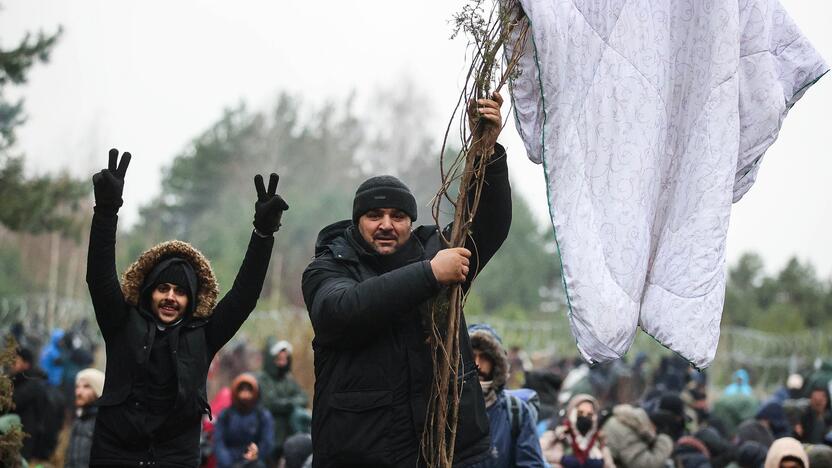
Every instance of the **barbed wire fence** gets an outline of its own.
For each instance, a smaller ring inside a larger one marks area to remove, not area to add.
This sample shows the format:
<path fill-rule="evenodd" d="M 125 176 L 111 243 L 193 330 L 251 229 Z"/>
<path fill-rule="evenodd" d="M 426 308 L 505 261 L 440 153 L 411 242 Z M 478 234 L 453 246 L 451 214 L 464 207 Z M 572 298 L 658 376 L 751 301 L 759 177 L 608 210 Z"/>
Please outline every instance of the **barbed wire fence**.
<path fill-rule="evenodd" d="M 832 336 L 817 330 L 810 330 L 798 333 L 780 334 L 739 327 L 723 326 L 717 358 L 709 370 L 715 381 L 725 381 L 735 369 L 744 368 L 751 372 L 754 384 L 769 387 L 782 383 L 789 373 L 810 370 L 818 360 L 832 359 Z M 0 297 L 0 333 L 5 333 L 13 323 L 21 323 L 28 333 L 48 337 L 52 328 L 68 328 L 83 319 L 94 321 L 92 305 L 88 300 L 68 299 L 51 299 L 45 295 Z M 487 322 L 499 332 L 507 346 L 517 346 L 530 354 L 550 359 L 577 356 L 577 349 L 565 316 L 552 313 L 552 319 L 516 320 L 490 316 L 467 316 L 467 323 Z M 244 328 L 248 337 L 259 340 L 261 334 L 277 331 L 307 340 L 311 337 L 311 328 L 305 310 L 297 307 L 287 307 L 274 310 L 258 310 L 252 313 Z M 646 334 L 640 332 L 628 355 L 644 352 L 651 356 L 671 354 Z M 96 327 L 92 327 L 95 331 L 94 340 L 101 340 Z"/>

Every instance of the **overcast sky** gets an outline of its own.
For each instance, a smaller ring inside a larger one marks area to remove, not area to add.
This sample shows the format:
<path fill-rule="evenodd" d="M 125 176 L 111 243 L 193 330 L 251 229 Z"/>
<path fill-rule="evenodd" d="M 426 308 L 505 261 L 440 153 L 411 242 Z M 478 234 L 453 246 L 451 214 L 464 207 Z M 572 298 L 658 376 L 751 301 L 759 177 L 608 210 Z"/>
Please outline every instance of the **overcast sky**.
<path fill-rule="evenodd" d="M 449 41 L 449 18 L 464 2 L 460 0 L 346 0 L 315 2 L 306 0 L 220 1 L 191 0 L 130 2 L 117 0 L 5 0 L 0 11 L 0 46 L 7 48 L 15 44 L 24 31 L 66 29 L 48 64 L 34 67 L 27 85 L 9 94 L 25 96 L 28 121 L 19 132 L 18 150 L 25 153 L 31 174 L 65 169 L 85 178 L 106 163 L 106 151 L 113 146 L 133 152 L 123 211 L 127 222 L 135 221 L 137 208 L 158 193 L 160 169 L 221 115 L 222 109 L 244 100 L 252 109 L 267 108 L 280 91 L 294 92 L 313 102 L 342 98 L 355 89 L 360 98 L 369 98 L 375 88 L 392 86 L 407 76 L 427 93 L 425 103 L 434 110 L 429 122 L 439 141 L 456 99 L 465 68 L 464 41 Z M 794 255 L 813 262 L 824 277 L 832 276 L 832 153 L 829 148 L 832 131 L 832 77 L 826 77 L 810 90 L 786 119 L 778 140 L 767 154 L 755 186 L 733 209 L 728 245 L 730 262 L 749 249 L 760 252 L 772 272 Z M 514 187 L 529 197 L 540 221 L 548 219 L 543 169 L 529 162 L 511 122 L 501 138 L 508 149 Z M 794 19 L 826 59 L 832 61 L 832 1 L 781 0 Z"/>

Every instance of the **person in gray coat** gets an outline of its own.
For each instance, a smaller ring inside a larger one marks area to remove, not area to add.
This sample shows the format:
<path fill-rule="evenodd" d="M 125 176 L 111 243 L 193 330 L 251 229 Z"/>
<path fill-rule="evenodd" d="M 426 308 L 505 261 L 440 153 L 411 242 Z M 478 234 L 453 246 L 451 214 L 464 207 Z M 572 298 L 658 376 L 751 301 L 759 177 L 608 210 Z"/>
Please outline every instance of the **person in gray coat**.
<path fill-rule="evenodd" d="M 98 408 L 94 405 L 102 393 L 106 375 L 98 369 L 88 368 L 77 373 L 75 380 L 75 397 L 76 417 L 72 424 L 69 443 L 67 448 L 64 468 L 85 468 L 89 466 L 90 460 L 90 453 Z"/>
<path fill-rule="evenodd" d="M 673 452 L 673 441 L 667 434 L 657 434 L 656 429 L 646 412 L 642 409 L 628 405 L 618 405 L 613 410 L 613 414 L 606 422 L 603 430 L 606 435 L 606 442 L 617 468 L 663 468 Z"/>

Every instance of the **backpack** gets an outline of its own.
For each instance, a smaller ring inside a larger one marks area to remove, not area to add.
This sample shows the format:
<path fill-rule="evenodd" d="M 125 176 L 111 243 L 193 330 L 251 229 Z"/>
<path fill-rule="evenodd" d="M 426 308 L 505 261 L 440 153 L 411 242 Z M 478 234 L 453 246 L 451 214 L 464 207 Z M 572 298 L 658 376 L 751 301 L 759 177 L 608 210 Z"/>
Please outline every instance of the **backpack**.
<path fill-rule="evenodd" d="M 506 402 L 511 430 L 512 440 L 516 441 L 519 435 L 522 424 L 522 416 L 521 407 L 524 403 L 529 410 L 529 414 L 535 426 L 537 423 L 540 405 L 540 401 L 537 393 L 532 389 L 520 388 L 522 389 L 506 390 Z"/>

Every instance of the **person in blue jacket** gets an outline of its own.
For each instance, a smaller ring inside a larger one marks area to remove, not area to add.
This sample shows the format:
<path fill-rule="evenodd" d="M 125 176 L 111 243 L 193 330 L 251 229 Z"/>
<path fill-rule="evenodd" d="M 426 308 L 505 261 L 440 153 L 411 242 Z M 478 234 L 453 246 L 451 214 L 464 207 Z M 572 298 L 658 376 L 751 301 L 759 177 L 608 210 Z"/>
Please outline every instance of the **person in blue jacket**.
<path fill-rule="evenodd" d="M 218 468 L 234 468 L 238 467 L 255 468 L 265 467 L 267 456 L 271 453 L 274 430 L 274 421 L 270 413 L 259 404 L 259 386 L 254 374 L 244 373 L 236 377 L 232 383 L 232 405 L 221 413 L 214 427 L 214 451 Z"/>
<path fill-rule="evenodd" d="M 505 388 L 509 370 L 508 358 L 500 337 L 491 326 L 484 324 L 473 324 L 468 329 L 480 382 L 485 400 L 490 425 L 491 443 L 491 456 L 476 467 L 545 467 L 540 444 L 535 430 L 536 422 L 535 413 L 524 400 L 509 393 Z"/>
<path fill-rule="evenodd" d="M 48 382 L 51 386 L 60 387 L 63 377 L 65 356 L 61 344 L 64 337 L 64 331 L 58 328 L 52 331 L 48 345 L 42 350 L 40 358 L 40 366 L 46 373 L 48 377 Z"/>

